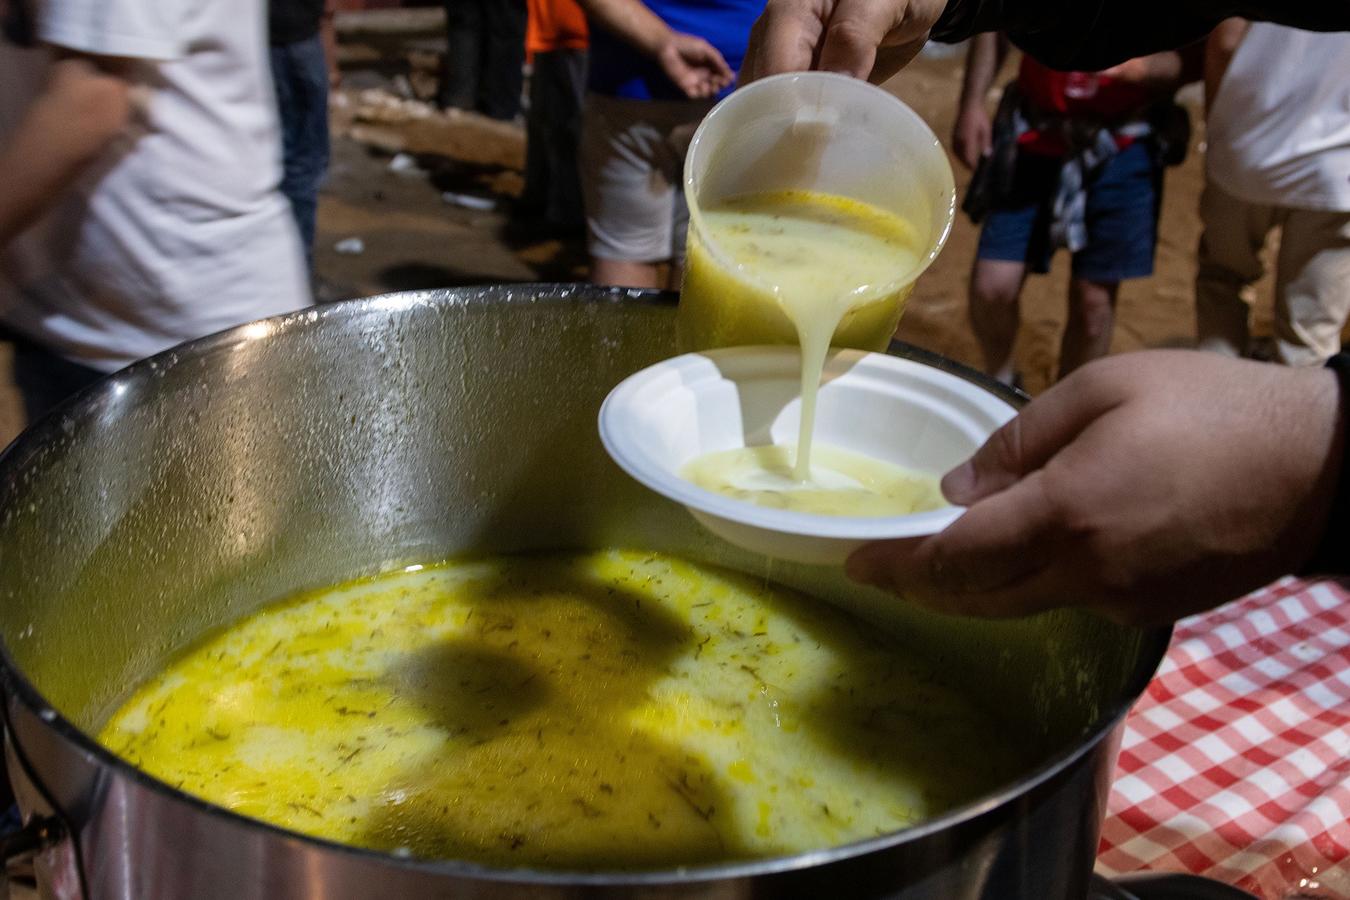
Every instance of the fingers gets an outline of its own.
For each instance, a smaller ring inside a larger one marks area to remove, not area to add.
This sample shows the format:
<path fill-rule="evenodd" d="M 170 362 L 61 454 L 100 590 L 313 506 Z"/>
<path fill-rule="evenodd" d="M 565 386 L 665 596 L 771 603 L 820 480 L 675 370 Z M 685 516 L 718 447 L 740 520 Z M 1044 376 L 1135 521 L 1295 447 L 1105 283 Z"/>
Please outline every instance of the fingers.
<path fill-rule="evenodd" d="M 721 53 L 714 47 L 705 41 L 701 41 L 705 56 L 704 61 L 720 83 L 719 88 L 726 86 L 734 79 L 735 75 Z"/>
<path fill-rule="evenodd" d="M 1102 71 L 1098 75 L 1112 78 L 1118 81 L 1136 83 L 1146 80 L 1148 73 L 1149 65 L 1145 58 L 1133 58 Z"/>
<path fill-rule="evenodd" d="M 922 583 L 930 590 L 933 586 L 933 572 L 934 558 L 931 548 L 936 538 L 907 538 L 867 543 L 852 553 L 845 562 L 845 574 L 850 580 L 894 593 L 900 593 L 902 585 L 908 588 Z"/>
<path fill-rule="evenodd" d="M 1091 423 L 1118 404 L 1118 395 L 1109 389 L 1110 380 L 1091 377 L 1082 369 L 1025 406 L 1016 417 L 996 431 L 970 459 L 944 476 L 941 486 L 945 497 L 954 504 L 970 506 L 995 493 L 1006 489 L 1028 474 L 1040 468 L 1073 440 Z"/>
<path fill-rule="evenodd" d="M 987 129 L 982 129 L 977 126 L 959 124 L 952 138 L 953 150 L 958 160 L 968 169 L 974 170 L 983 158 L 992 152 L 991 137 Z"/>
<path fill-rule="evenodd" d="M 708 42 L 695 36 L 681 34 L 674 37 L 671 44 L 661 53 L 660 59 L 668 77 L 691 99 L 702 99 L 713 96 L 730 83 L 734 75 L 720 52 Z"/>
<path fill-rule="evenodd" d="M 719 89 L 713 84 L 705 73 L 690 69 L 683 79 L 683 83 L 680 85 L 686 96 L 692 99 L 705 99 L 715 94 Z"/>
<path fill-rule="evenodd" d="M 941 13 L 946 0 L 769 0 L 763 13 L 754 25 L 741 74 L 742 84 L 773 74 L 816 68 L 880 82 L 891 76 L 915 57 L 924 44 L 929 29 Z"/>
<path fill-rule="evenodd" d="M 749 46 L 740 74 L 741 85 L 773 74 L 810 69 L 815 59 L 815 51 L 824 31 L 824 22 L 827 15 L 827 5 L 817 0 L 770 0 L 752 28 Z"/>
<path fill-rule="evenodd" d="M 913 600 L 928 608 L 948 615 L 963 615 L 984 618 L 1018 618 L 1072 605 L 1080 605 L 1081 587 L 1072 571 L 1062 566 L 1053 566 L 1034 571 L 1002 587 L 976 593 L 915 596 Z"/>
<path fill-rule="evenodd" d="M 870 0 L 839 0 L 829 18 L 821 47 L 817 68 L 865 79 L 872 73 L 878 49 L 897 22 L 898 17 L 892 4 Z"/>
<path fill-rule="evenodd" d="M 695 69 L 689 66 L 681 59 L 667 66 L 667 74 L 687 97 L 691 99 L 702 99 L 708 95 L 709 87 L 705 76 Z"/>
<path fill-rule="evenodd" d="M 1032 569 L 999 586 L 977 590 L 962 584 L 933 540 L 908 539 L 869 544 L 855 552 L 846 563 L 846 574 L 852 580 L 889 592 L 914 603 L 944 614 L 974 616 L 984 618 L 1007 618 L 1025 615 L 1066 604 L 1065 598 L 1074 596 L 1066 591 L 1051 592 L 1046 583 L 1054 576 L 1049 568 Z"/>
<path fill-rule="evenodd" d="M 909 64 L 921 51 L 927 40 L 925 31 L 924 37 L 893 46 L 882 46 L 878 49 L 869 80 L 877 84 L 883 83 Z"/>
<path fill-rule="evenodd" d="M 915 14 L 915 0 L 838 0 L 829 18 L 819 55 L 818 68 L 847 74 L 879 83 L 893 75 L 916 56 L 927 39 L 931 10 Z"/>
<path fill-rule="evenodd" d="M 923 539 L 871 543 L 858 551 L 848 560 L 847 575 L 855 579 L 926 603 L 959 612 L 976 611 L 982 614 L 1018 615 L 1035 605 L 1035 598 L 1017 602 L 1007 610 L 986 601 L 992 592 L 1008 590 L 1045 568 L 1055 546 L 1060 542 L 1060 525 L 1055 508 L 1043 490 L 1042 478 L 1038 473 L 970 507 L 958 520 L 939 534 Z"/>
<path fill-rule="evenodd" d="M 691 67 L 709 84 L 715 84 L 718 91 L 733 79 L 734 74 L 722 55 L 712 44 L 701 38 L 690 35 L 682 35 L 679 42 L 678 51 L 684 62 Z"/>
<path fill-rule="evenodd" d="M 993 154 L 992 131 L 992 124 L 986 119 L 979 130 L 978 135 L 979 156 L 983 157 Z"/>

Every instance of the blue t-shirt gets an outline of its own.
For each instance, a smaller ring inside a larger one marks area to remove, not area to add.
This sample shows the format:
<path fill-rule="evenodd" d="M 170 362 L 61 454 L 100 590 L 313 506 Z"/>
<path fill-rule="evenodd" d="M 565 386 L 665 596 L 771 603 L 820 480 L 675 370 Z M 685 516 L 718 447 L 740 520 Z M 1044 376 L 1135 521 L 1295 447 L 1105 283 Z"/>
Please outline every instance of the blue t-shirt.
<path fill-rule="evenodd" d="M 646 6 L 675 31 L 694 35 L 705 39 L 721 53 L 734 73 L 739 71 L 745 55 L 751 27 L 764 8 L 765 0 L 644 0 Z M 598 26 L 591 30 L 589 61 L 589 89 L 602 95 L 643 100 L 674 100 L 687 99 L 682 91 L 666 77 L 658 63 L 621 39 Z M 718 97 L 730 92 L 730 85 Z"/>

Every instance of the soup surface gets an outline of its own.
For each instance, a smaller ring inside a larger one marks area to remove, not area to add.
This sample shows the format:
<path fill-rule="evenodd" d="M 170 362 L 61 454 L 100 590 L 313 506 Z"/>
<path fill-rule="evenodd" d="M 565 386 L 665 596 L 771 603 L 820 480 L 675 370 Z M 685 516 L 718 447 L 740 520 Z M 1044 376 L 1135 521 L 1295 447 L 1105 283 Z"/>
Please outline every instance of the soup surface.
<path fill-rule="evenodd" d="M 814 450 L 810 478 L 799 481 L 794 470 L 793 447 L 782 445 L 743 447 L 707 454 L 694 459 L 679 474 L 700 487 L 722 495 L 768 507 L 823 515 L 872 517 L 903 516 L 946 506 L 936 477 L 818 442 Z"/>
<path fill-rule="evenodd" d="M 112 717 L 99 737 L 109 748 L 170 784 L 232 810 L 311 835 L 382 850 L 508 866 L 591 869 L 659 867 L 797 852 L 892 832 L 1010 780 L 1030 759 L 1017 735 L 942 681 L 942 671 L 876 631 L 820 603 L 754 579 L 665 557 L 613 551 L 579 555 L 502 558 L 419 567 L 300 596 L 267 608 L 197 644 L 137 691 Z"/>

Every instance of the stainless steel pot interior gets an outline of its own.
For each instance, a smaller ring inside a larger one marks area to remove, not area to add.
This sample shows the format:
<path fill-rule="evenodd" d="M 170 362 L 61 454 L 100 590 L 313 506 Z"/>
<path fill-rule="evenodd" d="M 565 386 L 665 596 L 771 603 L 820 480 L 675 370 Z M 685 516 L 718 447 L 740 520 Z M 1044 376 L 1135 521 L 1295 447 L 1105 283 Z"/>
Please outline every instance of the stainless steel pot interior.
<path fill-rule="evenodd" d="M 1019 621 L 979 622 L 943 618 L 847 582 L 838 571 L 774 563 L 737 551 L 702 532 L 682 509 L 646 491 L 619 472 L 600 449 L 594 417 L 606 392 L 624 376 L 673 353 L 673 305 L 669 296 L 564 286 L 524 286 L 400 294 L 344 303 L 245 326 L 141 363 L 96 386 L 22 436 L 0 461 L 0 628 L 12 702 L 52 713 L 43 718 L 98 765 L 131 772 L 87 738 L 128 691 L 187 642 L 282 596 L 400 565 L 468 554 L 617 546 L 663 551 L 769 577 L 874 620 L 932 656 L 1020 727 L 1034 731 L 1047 747 L 1041 778 L 1113 725 L 1147 681 L 1165 646 L 1167 632 L 1127 629 L 1083 613 L 1059 612 Z M 910 347 L 895 351 L 979 377 Z M 935 829 L 978 812 L 978 804 L 933 823 Z"/>

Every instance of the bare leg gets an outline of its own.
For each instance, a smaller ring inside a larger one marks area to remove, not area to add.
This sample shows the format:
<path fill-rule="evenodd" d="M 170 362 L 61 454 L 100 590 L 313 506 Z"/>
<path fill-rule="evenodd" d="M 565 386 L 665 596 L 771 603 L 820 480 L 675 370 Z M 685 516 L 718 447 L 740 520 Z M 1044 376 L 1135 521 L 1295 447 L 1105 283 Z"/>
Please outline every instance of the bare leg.
<path fill-rule="evenodd" d="M 660 279 L 659 269 L 656 264 L 592 258 L 590 281 L 594 284 L 641 288 L 655 288 L 664 286 Z"/>
<path fill-rule="evenodd" d="M 1062 337 L 1058 377 L 1062 378 L 1075 369 L 1090 361 L 1107 355 L 1110 348 L 1119 282 L 1102 283 L 1079 278 L 1071 278 L 1069 289 L 1069 308 L 1067 324 Z"/>
<path fill-rule="evenodd" d="M 981 350 L 984 372 L 1010 384 L 1014 374 L 1012 351 L 1020 321 L 1019 297 L 1026 274 L 1025 264 L 1013 261 L 976 259 L 971 273 L 969 299 L 969 318 Z"/>

